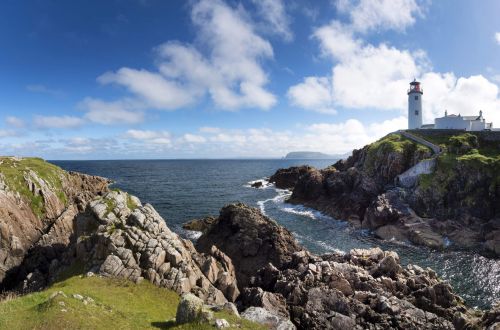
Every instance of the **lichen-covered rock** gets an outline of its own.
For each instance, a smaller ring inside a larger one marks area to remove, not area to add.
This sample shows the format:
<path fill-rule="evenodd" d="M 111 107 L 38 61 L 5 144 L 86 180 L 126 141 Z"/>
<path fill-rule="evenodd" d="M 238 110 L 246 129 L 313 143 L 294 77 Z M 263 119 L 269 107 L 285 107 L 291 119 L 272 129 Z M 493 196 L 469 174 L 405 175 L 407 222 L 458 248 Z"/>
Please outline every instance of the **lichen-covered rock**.
<path fill-rule="evenodd" d="M 181 324 L 195 322 L 200 320 L 204 303 L 201 299 L 190 293 L 182 295 L 180 302 L 177 308 L 176 317 L 176 323 Z"/>
<path fill-rule="evenodd" d="M 241 314 L 241 316 L 246 319 L 264 325 L 269 329 L 276 330 L 295 330 L 296 328 L 294 324 L 288 319 L 272 313 L 264 308 L 258 307 L 250 307 Z"/>
<path fill-rule="evenodd" d="M 90 269 L 97 269 L 101 275 L 125 278 L 137 282 L 144 278 L 158 286 L 169 288 L 181 294 L 190 292 L 207 302 L 218 304 L 222 304 L 227 301 L 225 294 L 231 301 L 235 300 L 239 293 L 235 279 L 235 272 L 230 259 L 214 247 L 207 255 L 199 254 L 190 241 L 184 240 L 170 230 L 163 219 L 150 204 L 142 206 L 137 200 L 133 210 L 129 208 L 127 201 L 129 197 L 127 193 L 118 191 L 111 191 L 101 198 L 91 202 L 88 208 L 86 222 L 93 221 L 99 227 L 88 238 L 89 244 L 82 242 L 78 257 L 88 262 Z"/>

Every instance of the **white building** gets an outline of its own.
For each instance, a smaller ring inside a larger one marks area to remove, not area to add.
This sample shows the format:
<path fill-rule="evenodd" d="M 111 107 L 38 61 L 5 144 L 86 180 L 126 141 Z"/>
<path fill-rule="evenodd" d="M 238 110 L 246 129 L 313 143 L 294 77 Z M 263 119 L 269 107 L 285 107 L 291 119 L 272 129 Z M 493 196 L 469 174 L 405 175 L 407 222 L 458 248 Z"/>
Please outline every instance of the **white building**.
<path fill-rule="evenodd" d="M 445 116 L 440 118 L 435 118 L 435 122 L 434 129 L 459 129 L 469 131 L 477 131 L 488 130 L 492 129 L 492 123 L 486 123 L 481 111 L 479 111 L 479 116 L 461 116 L 460 114 L 456 115 L 452 114 L 448 115 L 447 111 L 445 111 Z"/>
<path fill-rule="evenodd" d="M 422 102 L 423 90 L 420 85 L 420 82 L 415 80 L 410 83 L 410 88 L 407 92 L 408 96 L 408 129 L 453 129 L 469 131 L 474 131 L 491 130 L 494 124 L 490 123 L 486 123 L 481 111 L 479 111 L 479 116 L 469 116 L 453 115 L 455 114 L 448 115 L 447 111 L 445 111 L 445 117 L 435 118 L 435 123 L 423 125 L 422 122 Z"/>

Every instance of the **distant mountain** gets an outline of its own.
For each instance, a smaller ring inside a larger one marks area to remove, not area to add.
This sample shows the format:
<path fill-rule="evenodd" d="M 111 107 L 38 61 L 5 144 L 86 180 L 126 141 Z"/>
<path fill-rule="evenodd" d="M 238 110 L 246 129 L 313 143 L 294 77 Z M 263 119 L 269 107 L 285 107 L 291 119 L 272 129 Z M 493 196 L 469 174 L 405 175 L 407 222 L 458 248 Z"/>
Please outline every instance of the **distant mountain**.
<path fill-rule="evenodd" d="M 332 155 L 319 152 L 301 151 L 298 151 L 294 152 L 290 152 L 283 158 L 288 159 L 338 159 L 345 158 L 345 157 L 350 154 L 336 155 Z"/>

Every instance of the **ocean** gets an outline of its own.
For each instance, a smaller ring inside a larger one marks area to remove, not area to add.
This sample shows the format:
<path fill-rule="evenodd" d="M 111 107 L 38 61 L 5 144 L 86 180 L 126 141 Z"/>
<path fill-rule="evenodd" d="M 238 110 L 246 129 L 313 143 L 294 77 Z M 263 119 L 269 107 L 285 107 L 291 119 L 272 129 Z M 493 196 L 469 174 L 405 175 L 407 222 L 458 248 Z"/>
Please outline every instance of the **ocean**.
<path fill-rule="evenodd" d="M 113 187 L 119 188 L 139 197 L 143 203 L 151 203 L 165 220 L 170 228 L 185 238 L 196 239 L 196 233 L 186 231 L 182 229 L 182 224 L 192 219 L 217 214 L 222 206 L 239 201 L 261 209 L 265 214 L 293 232 L 298 241 L 312 252 L 320 254 L 335 251 L 346 252 L 354 248 L 369 248 L 378 246 L 385 250 L 394 250 L 399 254 L 402 265 L 413 264 L 434 269 L 440 277 L 450 282 L 456 292 L 472 307 L 487 308 L 496 300 L 500 299 L 500 260 L 488 259 L 476 253 L 463 251 L 437 251 L 403 242 L 384 241 L 376 239 L 367 230 L 354 230 L 344 221 L 336 220 L 310 209 L 284 202 L 291 193 L 268 185 L 260 189 L 251 188 L 250 183 L 259 180 L 264 180 L 280 168 L 306 164 L 321 168 L 333 164 L 336 160 L 300 160 L 278 159 L 276 160 L 117 160 L 95 161 L 51 161 L 64 169 L 102 176 L 114 180 Z"/>

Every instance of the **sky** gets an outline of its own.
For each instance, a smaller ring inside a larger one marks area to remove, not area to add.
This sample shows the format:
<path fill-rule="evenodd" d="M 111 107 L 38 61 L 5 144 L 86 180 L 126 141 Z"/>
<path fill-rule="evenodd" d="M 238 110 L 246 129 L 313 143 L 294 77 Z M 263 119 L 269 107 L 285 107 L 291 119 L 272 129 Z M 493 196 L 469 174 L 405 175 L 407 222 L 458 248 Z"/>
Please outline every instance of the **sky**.
<path fill-rule="evenodd" d="M 0 155 L 40 156 L 46 159 L 134 159 L 280 157 L 291 151 L 317 151 L 333 154 L 343 154 L 373 141 L 393 131 L 407 128 L 407 90 L 414 77 L 422 82 L 424 123 L 430 123 L 445 112 L 472 116 L 482 110 L 486 120 L 500 128 L 500 2 L 495 0 L 470 1 L 460 0 L 287 0 L 191 0 L 108 0 L 65 1 L 61 0 L 5 0 L 0 3 Z"/>

